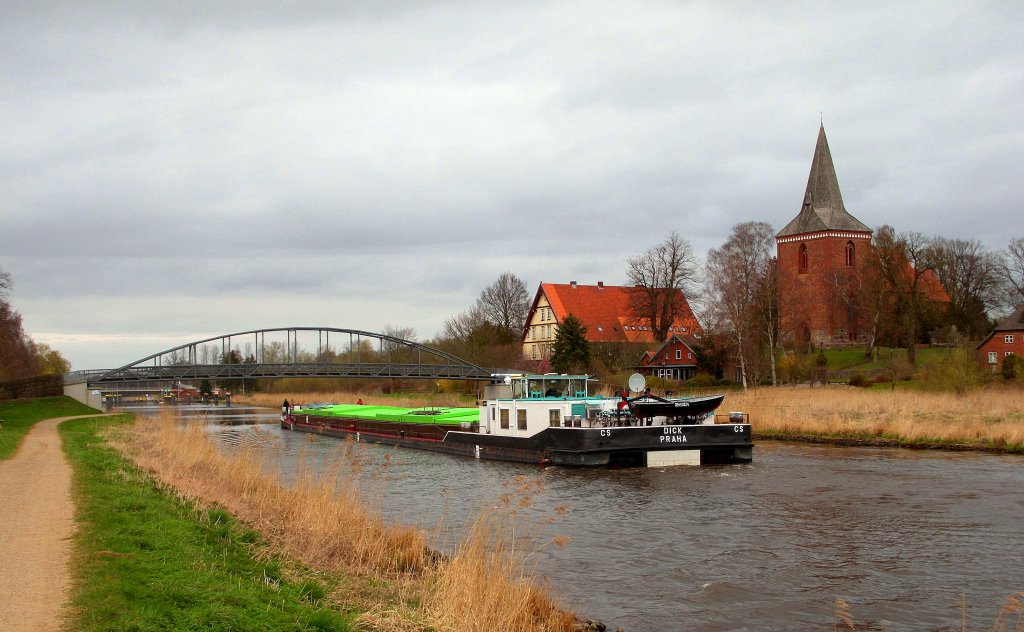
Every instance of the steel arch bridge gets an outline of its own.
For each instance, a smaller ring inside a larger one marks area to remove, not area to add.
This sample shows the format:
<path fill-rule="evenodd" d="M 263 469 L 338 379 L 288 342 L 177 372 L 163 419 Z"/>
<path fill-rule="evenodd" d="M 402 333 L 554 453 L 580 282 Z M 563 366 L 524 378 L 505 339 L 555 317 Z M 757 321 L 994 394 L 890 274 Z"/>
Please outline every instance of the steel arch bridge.
<path fill-rule="evenodd" d="M 89 387 L 144 382 L 206 379 L 219 380 L 242 380 L 276 378 L 370 378 L 490 380 L 493 372 L 448 353 L 424 345 L 385 334 L 329 327 L 292 327 L 244 331 L 195 341 L 154 354 L 113 370 L 83 372 L 79 380 L 87 382 Z M 344 344 L 343 352 L 332 347 L 332 340 Z"/>

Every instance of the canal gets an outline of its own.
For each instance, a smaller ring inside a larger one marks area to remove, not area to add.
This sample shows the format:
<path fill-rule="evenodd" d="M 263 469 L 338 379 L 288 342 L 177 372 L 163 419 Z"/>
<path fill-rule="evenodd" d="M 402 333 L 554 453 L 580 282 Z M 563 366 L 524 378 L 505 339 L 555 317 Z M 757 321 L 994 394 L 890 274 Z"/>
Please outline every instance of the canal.
<path fill-rule="evenodd" d="M 962 598 L 966 598 L 969 628 L 989 629 L 1006 597 L 1024 588 L 1024 456 L 825 446 L 763 441 L 758 444 L 751 465 L 604 470 L 546 469 L 360 443 L 363 458 L 382 465 L 363 468 L 365 482 L 390 520 L 422 526 L 444 549 L 463 522 L 494 501 L 517 476 L 537 482 L 529 503 L 516 518 L 518 531 L 538 570 L 561 601 L 582 614 L 632 632 L 675 630 L 832 630 L 836 598 L 848 601 L 853 618 L 869 630 L 960 630 Z M 276 411 L 210 407 L 184 416 L 202 420 L 226 450 L 249 444 L 265 451 L 271 463 L 288 481 L 302 462 L 317 464 L 339 457 L 342 441 L 290 432 L 266 423 L 276 418 Z M 558 547 L 551 541 L 560 534 L 572 539 Z"/>

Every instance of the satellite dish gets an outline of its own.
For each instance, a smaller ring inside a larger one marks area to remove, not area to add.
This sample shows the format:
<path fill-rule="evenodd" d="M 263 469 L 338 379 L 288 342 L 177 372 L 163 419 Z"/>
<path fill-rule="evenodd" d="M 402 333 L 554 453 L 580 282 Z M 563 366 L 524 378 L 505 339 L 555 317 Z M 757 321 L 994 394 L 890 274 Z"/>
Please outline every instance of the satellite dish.
<path fill-rule="evenodd" d="M 633 373 L 628 380 L 628 386 L 631 391 L 637 393 L 644 391 L 646 384 L 644 376 L 638 373 Z"/>

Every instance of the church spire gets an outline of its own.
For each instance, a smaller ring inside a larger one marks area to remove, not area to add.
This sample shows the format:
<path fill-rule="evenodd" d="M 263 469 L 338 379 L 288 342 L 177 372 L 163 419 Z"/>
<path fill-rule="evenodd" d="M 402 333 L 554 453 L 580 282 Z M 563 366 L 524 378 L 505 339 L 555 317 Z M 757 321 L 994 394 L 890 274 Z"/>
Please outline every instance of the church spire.
<path fill-rule="evenodd" d="M 821 124 L 819 132 L 806 188 L 800 212 L 776 237 L 830 230 L 838 230 L 870 232 L 871 229 L 852 216 L 845 208 L 824 129 Z"/>

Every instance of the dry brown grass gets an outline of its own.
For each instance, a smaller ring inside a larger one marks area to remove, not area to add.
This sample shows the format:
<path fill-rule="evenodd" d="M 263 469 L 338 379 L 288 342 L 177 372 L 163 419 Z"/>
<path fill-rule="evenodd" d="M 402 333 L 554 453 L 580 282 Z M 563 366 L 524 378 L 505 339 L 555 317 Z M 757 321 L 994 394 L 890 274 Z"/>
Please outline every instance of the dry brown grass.
<path fill-rule="evenodd" d="M 360 399 L 368 405 L 383 405 L 412 408 L 421 407 L 457 407 L 474 406 L 474 401 L 454 393 L 425 393 L 385 395 L 378 392 L 348 391 L 337 391 L 335 392 L 300 393 L 258 393 L 234 396 L 234 401 L 239 404 L 244 404 L 269 407 L 279 409 L 283 401 L 288 400 L 291 404 L 302 403 L 354 403 Z"/>
<path fill-rule="evenodd" d="M 279 552 L 307 565 L 351 577 L 344 592 L 334 599 L 364 613 L 356 623 L 360 629 L 381 632 L 432 629 L 437 630 L 554 631 L 571 630 L 576 617 L 558 607 L 543 586 L 534 583 L 507 527 L 511 513 L 486 511 L 472 524 L 464 540 L 451 557 L 436 556 L 428 549 L 426 534 L 414 527 L 386 524 L 371 504 L 362 497 L 355 479 L 367 464 L 358 444 L 339 441 L 339 452 L 323 470 L 301 470 L 293 487 L 286 489 L 252 448 L 234 456 L 225 456 L 198 427 L 183 428 L 167 413 L 159 420 L 136 424 L 134 431 L 120 442 L 121 449 L 181 495 L 202 503 L 222 506 L 258 532 Z M 530 501 L 524 495 L 513 506 Z"/>
<path fill-rule="evenodd" d="M 516 537 L 517 512 L 531 504 L 541 485 L 541 480 L 518 476 L 504 484 L 505 488 L 469 526 L 450 561 L 438 568 L 431 581 L 432 589 L 427 594 L 424 605 L 430 616 L 442 629 L 465 630 L 473 632 L 531 630 L 571 630 L 576 617 L 559 609 L 556 603 L 532 581 L 533 571 L 525 564 L 531 557 L 516 548 L 521 539 Z M 557 536 L 545 544 L 560 546 L 568 542 L 567 536 Z"/>
<path fill-rule="evenodd" d="M 950 444 L 1014 450 L 1024 449 L 1024 390 L 977 390 L 964 395 L 908 391 L 879 391 L 837 386 L 820 388 L 783 387 L 754 389 L 728 395 L 726 405 L 729 409 L 748 411 L 755 432 L 770 435 L 797 436 L 806 435 L 894 440 L 898 442 Z"/>

